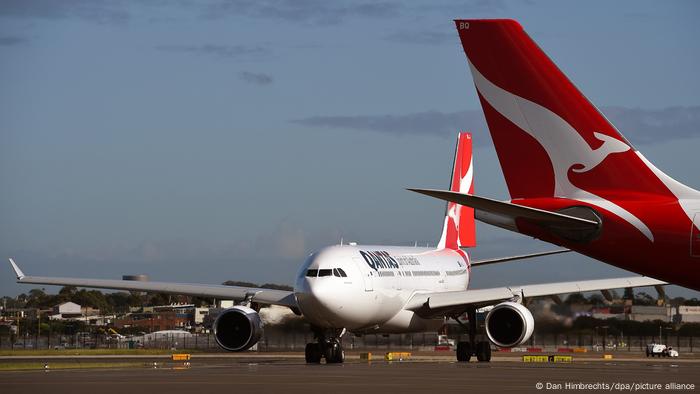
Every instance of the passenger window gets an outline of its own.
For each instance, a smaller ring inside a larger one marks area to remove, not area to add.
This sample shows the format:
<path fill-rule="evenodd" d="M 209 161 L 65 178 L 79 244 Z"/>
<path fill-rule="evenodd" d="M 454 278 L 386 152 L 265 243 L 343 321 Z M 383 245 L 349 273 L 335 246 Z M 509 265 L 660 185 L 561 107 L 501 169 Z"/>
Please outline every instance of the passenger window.
<path fill-rule="evenodd" d="M 316 269 L 309 269 L 306 274 L 307 277 L 316 277 L 318 273 L 318 270 Z"/>
<path fill-rule="evenodd" d="M 339 268 L 337 269 L 341 277 L 347 277 L 347 276 L 343 269 L 341 268 Z"/>
<path fill-rule="evenodd" d="M 332 276 L 332 270 L 330 269 L 319 269 L 318 272 L 318 276 L 321 277 Z"/>
<path fill-rule="evenodd" d="M 334 268 L 333 271 L 333 276 L 337 277 L 341 277 L 340 276 L 339 272 L 337 268 Z"/>

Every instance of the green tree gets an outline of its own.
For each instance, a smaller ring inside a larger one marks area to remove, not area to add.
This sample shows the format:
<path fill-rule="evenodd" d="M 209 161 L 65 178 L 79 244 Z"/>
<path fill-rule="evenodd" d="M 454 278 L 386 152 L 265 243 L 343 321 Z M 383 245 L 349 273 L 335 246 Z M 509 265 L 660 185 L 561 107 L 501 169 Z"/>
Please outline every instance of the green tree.
<path fill-rule="evenodd" d="M 605 303 L 603 297 L 599 294 L 592 294 L 588 299 L 588 303 L 589 303 L 596 306 L 604 305 Z"/>
<path fill-rule="evenodd" d="M 576 304 L 586 304 L 587 300 L 582 293 L 578 292 L 576 293 L 572 293 L 568 296 L 564 302 L 569 305 Z"/>
<path fill-rule="evenodd" d="M 25 307 L 30 308 L 42 308 L 47 300 L 47 296 L 43 289 L 33 289 L 29 291 L 26 302 Z"/>
<path fill-rule="evenodd" d="M 644 292 L 639 292 L 634 299 L 634 303 L 637 305 L 648 306 L 656 305 L 656 299 Z"/>
<path fill-rule="evenodd" d="M 128 312 L 129 308 L 131 305 L 131 300 L 132 294 L 125 292 L 116 292 L 105 295 L 105 298 L 110 307 L 110 309 L 116 312 L 123 313 Z"/>

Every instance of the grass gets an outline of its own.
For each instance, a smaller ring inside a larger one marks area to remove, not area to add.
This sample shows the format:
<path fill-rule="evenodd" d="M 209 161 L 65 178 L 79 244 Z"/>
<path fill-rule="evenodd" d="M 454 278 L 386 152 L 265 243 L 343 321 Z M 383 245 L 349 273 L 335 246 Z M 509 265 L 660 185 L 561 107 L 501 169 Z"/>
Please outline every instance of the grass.
<path fill-rule="evenodd" d="M 57 350 L 49 349 L 17 349 L 15 350 L 0 350 L 0 356 L 52 356 L 57 355 L 74 356 L 78 355 L 82 356 L 91 355 L 124 355 L 128 356 L 135 355 L 167 355 L 175 353 L 200 353 L 205 352 L 205 349 L 184 349 L 180 350 L 160 349 L 61 349 Z"/>
<path fill-rule="evenodd" d="M 81 369 L 104 368 L 125 368 L 144 367 L 144 363 L 140 362 L 89 362 L 85 363 L 75 362 L 54 362 L 49 364 L 49 370 L 68 369 Z M 38 370 L 44 370 L 46 365 L 42 362 L 13 362 L 11 363 L 0 363 L 0 371 Z"/>

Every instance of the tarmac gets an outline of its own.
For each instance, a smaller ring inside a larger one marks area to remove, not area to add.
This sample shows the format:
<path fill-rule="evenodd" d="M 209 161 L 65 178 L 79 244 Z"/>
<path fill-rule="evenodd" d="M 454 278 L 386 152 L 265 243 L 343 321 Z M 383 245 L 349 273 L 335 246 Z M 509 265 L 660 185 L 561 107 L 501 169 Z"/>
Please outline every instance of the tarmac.
<path fill-rule="evenodd" d="M 49 364 L 49 370 L 15 371 L 0 371 L 0 390 L 4 393 L 72 393 L 93 392 L 102 394 L 117 393 L 202 393 L 221 392 L 244 393 L 305 393 L 328 392 L 334 394 L 398 393 L 533 392 L 696 392 L 700 386 L 700 359 L 664 359 L 630 356 L 624 359 L 604 360 L 592 357 L 575 357 L 573 363 L 524 363 L 517 357 L 496 357 L 489 363 L 456 363 L 448 357 L 415 356 L 412 360 L 399 362 L 373 361 L 360 361 L 358 355 L 349 355 L 345 364 L 307 365 L 299 354 L 265 354 L 227 356 L 219 354 L 209 355 L 193 355 L 189 366 L 181 362 L 174 362 L 162 357 L 132 357 L 128 356 L 100 357 L 33 357 Z M 83 363 L 113 361 L 135 361 L 137 366 L 128 368 L 72 369 L 67 370 L 51 369 L 52 364 L 77 360 Z M 12 358 L 3 358 L 0 363 L 12 362 Z"/>

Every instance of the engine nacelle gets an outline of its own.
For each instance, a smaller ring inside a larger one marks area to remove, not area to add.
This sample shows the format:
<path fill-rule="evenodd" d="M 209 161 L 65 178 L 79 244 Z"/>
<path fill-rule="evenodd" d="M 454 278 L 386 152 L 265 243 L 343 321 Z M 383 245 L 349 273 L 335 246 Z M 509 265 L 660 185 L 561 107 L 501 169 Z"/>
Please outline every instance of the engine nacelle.
<path fill-rule="evenodd" d="M 235 306 L 221 312 L 213 324 L 214 335 L 217 343 L 224 349 L 230 351 L 243 351 L 255 345 L 259 340 L 262 334 L 262 323 L 259 314 L 253 309 L 243 306 Z"/>
<path fill-rule="evenodd" d="M 505 302 L 495 306 L 487 315 L 485 321 L 487 336 L 496 345 L 502 347 L 511 347 L 519 345 L 527 341 L 533 333 L 534 327 L 534 320 L 530 311 L 521 304 L 513 302 Z"/>

